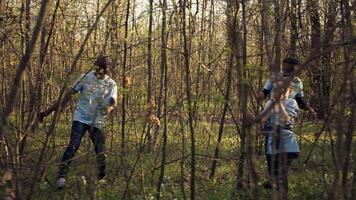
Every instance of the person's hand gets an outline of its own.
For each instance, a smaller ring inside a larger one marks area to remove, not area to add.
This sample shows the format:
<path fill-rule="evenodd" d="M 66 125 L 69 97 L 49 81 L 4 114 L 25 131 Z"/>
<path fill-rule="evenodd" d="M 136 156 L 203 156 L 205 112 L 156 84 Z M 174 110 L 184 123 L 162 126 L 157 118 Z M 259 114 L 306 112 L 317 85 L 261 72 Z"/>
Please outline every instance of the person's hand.
<path fill-rule="evenodd" d="M 318 116 L 316 112 L 313 108 L 309 106 L 308 109 L 309 112 L 315 120 L 316 118 L 317 120 Z"/>
<path fill-rule="evenodd" d="M 114 106 L 108 106 L 101 109 L 101 111 L 103 116 L 105 116 L 111 113 L 112 111 L 113 109 L 114 111 Z"/>
<path fill-rule="evenodd" d="M 265 94 L 263 92 L 259 92 L 257 96 L 257 100 L 260 104 L 265 98 Z"/>
<path fill-rule="evenodd" d="M 41 123 L 43 123 L 44 118 L 48 115 L 47 114 L 46 111 L 42 111 L 44 112 L 40 112 L 37 116 L 37 120 Z"/>
<path fill-rule="evenodd" d="M 106 108 L 106 112 L 109 114 L 110 113 L 114 110 L 114 106 L 110 106 Z"/>

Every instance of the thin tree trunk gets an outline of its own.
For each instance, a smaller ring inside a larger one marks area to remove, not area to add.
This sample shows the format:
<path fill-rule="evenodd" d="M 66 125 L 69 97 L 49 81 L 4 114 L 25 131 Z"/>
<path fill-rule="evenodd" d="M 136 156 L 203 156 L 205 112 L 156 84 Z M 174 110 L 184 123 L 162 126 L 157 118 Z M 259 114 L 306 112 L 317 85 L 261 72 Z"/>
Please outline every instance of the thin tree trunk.
<path fill-rule="evenodd" d="M 239 1 L 232 1 L 234 2 L 229 2 L 227 12 L 227 23 L 228 27 L 227 31 L 228 31 L 229 42 L 232 48 L 232 52 L 234 56 L 235 65 L 237 70 L 238 79 L 236 89 L 237 87 L 237 93 L 242 95 L 242 89 L 241 84 L 243 75 L 242 71 L 243 73 L 240 56 L 241 55 L 240 46 L 241 38 L 239 30 L 240 30 L 238 21 L 239 9 Z M 236 192 L 243 187 L 243 183 L 244 169 L 246 154 L 246 136 L 244 131 L 239 134 L 240 138 L 240 151 L 238 161 L 236 183 L 236 188 L 235 192 Z M 242 102 L 239 98 L 238 104 L 238 108 L 242 109 Z"/>
<path fill-rule="evenodd" d="M 350 155 L 351 154 L 353 137 L 355 121 L 355 103 L 351 103 L 350 111 L 351 113 L 349 117 L 342 116 L 341 122 L 348 122 L 348 124 L 344 123 L 343 127 L 345 131 L 345 138 L 344 143 L 342 146 L 344 150 L 343 151 L 344 157 L 342 169 L 342 179 L 341 185 L 343 194 L 342 198 L 347 200 L 350 195 L 349 188 L 348 179 L 349 175 Z M 344 81 L 345 79 L 344 87 L 347 91 L 343 92 L 344 99 L 344 103 L 352 102 L 353 96 L 355 94 L 354 87 L 355 80 L 351 76 L 353 70 L 351 66 L 352 59 L 352 55 L 349 54 L 352 52 L 352 48 L 349 46 L 345 46 L 343 50 L 344 62 Z M 341 18 L 342 24 L 342 37 L 343 41 L 349 41 L 352 36 L 352 30 L 353 26 L 352 26 L 350 10 L 348 1 L 342 0 L 340 4 L 342 19 Z"/>
<path fill-rule="evenodd" d="M 259 4 L 261 5 L 261 18 L 262 30 L 264 37 L 265 52 L 267 56 L 267 59 L 269 68 L 271 68 L 273 64 L 272 57 L 271 35 L 268 25 L 269 7 L 268 1 L 263 0 L 259 0 Z"/>
<path fill-rule="evenodd" d="M 5 4 L 5 0 L 0 0 L 0 17 L 2 17 L 4 10 Z M 1 26 L 1 21 L 0 24 Z"/>
<path fill-rule="evenodd" d="M 126 113 L 126 86 L 126 72 L 128 44 L 127 44 L 129 28 L 130 5 L 130 1 L 128 0 L 126 6 L 126 15 L 125 22 L 124 39 L 123 53 L 122 74 L 122 87 L 125 89 L 122 95 L 121 108 L 121 153 L 120 160 L 122 167 L 123 170 L 126 171 L 124 168 L 125 168 L 124 164 L 125 152 L 125 144 L 126 140 L 125 135 Z"/>
<path fill-rule="evenodd" d="M 290 16 L 290 24 L 291 28 L 290 41 L 289 51 L 288 54 L 293 57 L 296 57 L 297 55 L 297 45 L 298 37 L 297 20 L 297 4 L 296 0 L 291 0 L 291 4 L 289 16 Z"/>
<path fill-rule="evenodd" d="M 242 14 L 242 29 L 243 31 L 241 45 L 242 43 L 242 66 L 238 72 L 242 74 L 242 79 L 239 81 L 241 85 L 241 104 L 242 120 L 242 124 L 241 135 L 245 135 L 247 140 L 246 157 L 247 162 L 249 171 L 254 185 L 254 189 L 252 195 L 254 200 L 259 198 L 257 173 L 254 165 L 253 146 L 253 136 L 251 133 L 251 128 L 247 126 L 249 115 L 248 110 L 248 101 L 249 85 L 246 80 L 248 80 L 247 73 L 247 23 L 246 6 L 247 0 L 241 0 Z"/>
<path fill-rule="evenodd" d="M 153 16 L 153 0 L 149 0 L 149 24 L 148 29 L 147 48 L 147 104 L 153 103 L 154 101 L 154 99 L 152 95 L 152 51 L 152 36 Z M 152 145 L 151 142 L 152 142 L 151 135 L 150 130 L 151 132 L 151 128 L 149 125 L 146 133 L 148 137 L 149 147 L 150 149 Z M 147 113 L 147 118 L 153 113 Z"/>
<path fill-rule="evenodd" d="M 310 43 L 311 49 L 310 54 L 315 54 L 315 53 L 319 54 L 321 51 L 321 30 L 320 19 L 318 11 L 318 1 L 314 0 L 309 0 L 311 1 L 307 1 L 308 12 L 309 20 L 311 24 L 311 45 Z M 321 90 L 321 75 L 322 71 L 320 67 L 320 59 L 316 59 L 311 63 L 310 70 L 310 76 L 311 85 L 310 83 L 314 95 L 311 95 L 310 103 L 316 108 L 316 112 L 320 115 L 318 116 L 321 117 L 320 114 L 322 114 L 323 107 L 320 103 L 320 98 L 318 98 L 322 95 Z"/>
<path fill-rule="evenodd" d="M 214 158 L 211 166 L 210 179 L 214 177 L 219 155 L 219 151 L 221 146 L 221 142 L 224 128 L 225 120 L 226 113 L 228 108 L 230 95 L 231 86 L 232 82 L 231 77 L 232 76 L 233 54 L 231 54 L 228 63 L 227 61 L 226 78 L 226 89 L 224 97 L 224 105 L 222 114 L 219 127 L 218 136 L 216 145 L 215 149 Z"/>
<path fill-rule="evenodd" d="M 281 12 L 280 1 L 278 0 L 273 0 L 274 10 L 274 15 L 275 25 L 274 29 L 275 29 L 274 48 L 274 61 L 272 70 L 273 73 L 277 73 L 280 70 L 281 66 L 281 30 L 282 24 L 281 20 L 282 20 Z"/>
<path fill-rule="evenodd" d="M 338 118 L 337 122 L 338 130 L 336 135 L 335 150 L 335 159 L 334 179 L 330 193 L 329 199 L 340 199 L 342 193 L 341 188 L 341 170 L 343 158 L 343 150 L 342 146 L 344 138 L 342 131 L 340 128 L 341 124 L 338 124 L 342 121 L 341 116 L 339 116 L 343 114 L 338 112 Z M 331 72 L 331 52 L 323 54 L 321 61 L 323 66 L 321 78 L 321 82 L 323 99 L 323 106 L 324 110 L 323 117 L 326 118 L 330 111 L 330 102 L 331 82 L 330 78 Z M 327 5 L 325 30 L 323 42 L 324 47 L 323 50 L 327 49 L 329 45 L 334 40 L 334 36 L 337 10 L 336 12 L 336 4 L 337 4 L 335 0 L 330 0 Z M 339 111 L 340 112 L 344 110 L 344 102 L 340 102 L 341 107 Z"/>
<path fill-rule="evenodd" d="M 321 95 L 323 96 L 322 101 L 322 106 L 324 108 L 319 110 L 323 113 L 319 114 L 325 119 L 330 112 L 330 106 L 331 84 L 331 78 L 332 58 L 332 54 L 333 53 L 329 52 L 328 53 L 324 53 L 321 58 L 321 64 L 322 68 L 321 75 Z M 324 46 L 323 50 L 326 51 L 329 47 L 329 45 L 333 42 L 334 38 L 334 34 L 336 27 L 336 18 L 337 12 L 336 8 L 338 3 L 334 0 L 329 0 L 327 5 L 326 20 L 324 31 L 323 46 Z"/>
<path fill-rule="evenodd" d="M 159 200 L 161 196 L 161 187 L 164 181 L 165 168 L 165 164 L 167 159 L 167 122 L 168 124 L 167 117 L 167 93 L 168 87 L 167 80 L 168 82 L 167 69 L 167 60 L 166 49 L 167 45 L 166 32 L 166 16 L 167 4 L 167 0 L 163 0 L 161 7 L 162 7 L 162 19 L 161 40 L 161 46 L 162 44 L 161 51 L 161 84 L 160 93 L 164 92 L 163 107 L 163 125 L 162 150 L 161 169 L 159 179 L 157 186 L 157 191 L 156 198 Z M 161 94 L 160 97 L 161 99 Z"/>
<path fill-rule="evenodd" d="M 193 124 L 193 117 L 194 113 L 193 112 L 192 101 L 191 86 L 190 63 L 190 56 L 187 32 L 187 26 L 186 22 L 187 18 L 186 12 L 186 8 L 188 5 L 188 0 L 183 0 L 183 2 L 181 6 L 182 12 L 182 26 L 183 46 L 184 62 L 185 82 L 185 86 L 188 108 L 188 123 L 190 132 L 191 146 L 191 158 L 190 185 L 190 199 L 193 200 L 195 199 L 195 186 L 196 182 L 195 177 L 196 167 L 195 150 L 195 134 Z"/>

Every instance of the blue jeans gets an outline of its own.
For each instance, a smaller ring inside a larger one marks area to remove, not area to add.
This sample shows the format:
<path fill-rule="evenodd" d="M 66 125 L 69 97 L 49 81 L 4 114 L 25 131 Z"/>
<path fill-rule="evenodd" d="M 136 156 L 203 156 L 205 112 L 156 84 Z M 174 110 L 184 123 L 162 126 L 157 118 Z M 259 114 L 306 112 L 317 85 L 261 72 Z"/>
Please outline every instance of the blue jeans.
<path fill-rule="evenodd" d="M 98 128 L 82 123 L 78 121 L 73 121 L 72 125 L 71 132 L 70 142 L 63 155 L 61 165 L 60 163 L 58 177 L 64 177 L 68 172 L 70 164 L 74 156 L 80 145 L 82 138 L 87 130 L 90 135 L 91 140 L 94 146 L 94 149 L 97 156 L 97 161 L 99 170 L 98 175 L 99 179 L 105 177 L 105 157 L 104 153 L 105 145 L 105 136 L 102 130 Z"/>

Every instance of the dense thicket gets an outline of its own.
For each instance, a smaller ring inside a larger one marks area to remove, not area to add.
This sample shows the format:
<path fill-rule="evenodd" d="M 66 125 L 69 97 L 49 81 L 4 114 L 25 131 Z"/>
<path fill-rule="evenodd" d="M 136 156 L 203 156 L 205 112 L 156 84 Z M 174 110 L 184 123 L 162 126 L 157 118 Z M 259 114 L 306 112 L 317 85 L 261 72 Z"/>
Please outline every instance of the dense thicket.
<path fill-rule="evenodd" d="M 151 0 L 147 1 L 125 0 L 92 0 L 88 1 L 66 0 L 0 0 L 0 7 L 0 111 L 1 115 L 0 130 L 0 196 L 10 199 L 47 199 L 54 194 L 51 188 L 60 155 L 68 141 L 71 117 L 75 104 L 65 108 L 60 108 L 42 124 L 37 122 L 37 115 L 62 95 L 78 76 L 94 68 L 94 59 L 101 54 L 109 56 L 113 67 L 110 75 L 119 85 L 119 103 L 116 110 L 108 117 L 105 129 L 107 136 L 107 152 L 110 168 L 109 187 L 99 188 L 86 168 L 93 158 L 90 143 L 83 144 L 74 167 L 72 192 L 80 197 L 68 196 L 64 198 L 81 198 L 85 199 L 108 198 L 146 199 L 151 197 L 166 199 L 189 199 L 229 198 L 264 199 L 277 198 L 274 192 L 267 192 L 259 186 L 266 175 L 262 155 L 263 136 L 259 132 L 259 123 L 251 123 L 251 116 L 258 116 L 264 106 L 256 102 L 256 94 L 262 90 L 265 80 L 281 68 L 281 60 L 286 56 L 296 57 L 302 62 L 296 73 L 303 80 L 305 97 L 318 114 L 318 120 L 314 120 L 305 112 L 299 120 L 298 136 L 302 145 L 302 155 L 296 167 L 295 183 L 289 195 L 293 198 L 355 199 L 356 195 L 356 157 L 354 136 L 355 112 L 355 2 L 347 0 L 225 0 Z"/>

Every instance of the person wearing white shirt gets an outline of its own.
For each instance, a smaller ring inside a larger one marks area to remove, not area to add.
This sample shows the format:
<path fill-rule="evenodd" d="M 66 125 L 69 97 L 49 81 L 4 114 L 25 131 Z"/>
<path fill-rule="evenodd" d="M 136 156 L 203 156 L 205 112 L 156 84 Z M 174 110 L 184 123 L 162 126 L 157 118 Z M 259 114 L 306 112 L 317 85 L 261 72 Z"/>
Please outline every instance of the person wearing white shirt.
<path fill-rule="evenodd" d="M 86 131 L 88 131 L 97 156 L 98 170 L 98 180 L 104 180 L 105 174 L 105 157 L 104 153 L 105 149 L 105 135 L 103 131 L 104 120 L 104 116 L 111 112 L 116 104 L 117 100 L 117 83 L 107 75 L 109 64 L 105 56 L 99 56 L 94 64 L 98 67 L 94 70 L 82 75 L 65 95 L 64 99 L 60 106 L 64 106 L 71 98 L 74 94 L 79 93 L 79 97 L 73 117 L 71 132 L 70 142 L 63 155 L 55 185 L 57 189 L 61 189 L 65 184 L 65 177 L 68 172 L 70 163 L 79 147 L 82 139 Z M 38 119 L 41 121 L 58 107 L 59 101 L 58 101 L 47 110 L 40 113 Z"/>

